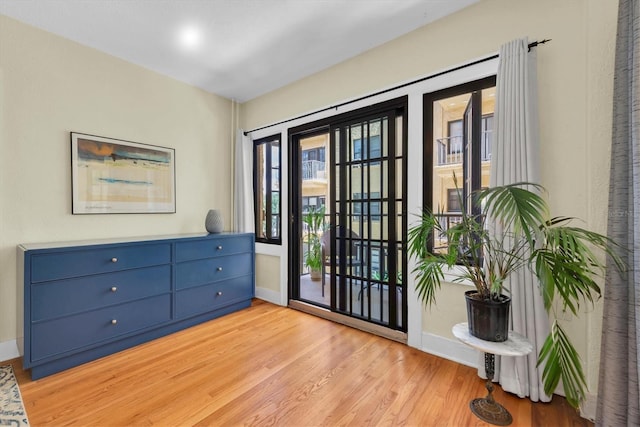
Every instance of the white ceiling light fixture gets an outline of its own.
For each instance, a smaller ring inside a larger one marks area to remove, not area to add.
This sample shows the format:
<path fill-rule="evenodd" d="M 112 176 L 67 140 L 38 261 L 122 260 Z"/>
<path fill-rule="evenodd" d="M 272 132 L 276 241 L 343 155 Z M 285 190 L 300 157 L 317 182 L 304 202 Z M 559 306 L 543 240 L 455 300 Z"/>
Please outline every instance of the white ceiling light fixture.
<path fill-rule="evenodd" d="M 194 50 L 198 48 L 201 44 L 202 40 L 202 33 L 200 29 L 194 25 L 187 25 L 182 28 L 179 33 L 179 37 L 180 45 L 184 48 L 188 50 Z"/>

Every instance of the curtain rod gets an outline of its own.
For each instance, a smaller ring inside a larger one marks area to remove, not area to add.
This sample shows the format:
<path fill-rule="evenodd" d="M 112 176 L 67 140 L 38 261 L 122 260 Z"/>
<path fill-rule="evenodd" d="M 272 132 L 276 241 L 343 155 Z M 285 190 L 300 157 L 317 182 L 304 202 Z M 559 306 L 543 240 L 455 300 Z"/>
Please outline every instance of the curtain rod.
<path fill-rule="evenodd" d="M 245 137 L 250 133 L 271 127 L 311 116 L 323 112 L 339 108 L 343 106 L 399 89 L 428 80 L 449 73 L 488 61 L 499 57 L 499 54 L 496 54 L 468 63 L 458 66 L 427 76 L 421 78 L 373 93 L 351 100 L 327 107 L 289 119 L 284 120 L 244 132 Z M 544 40 L 532 42 L 528 44 L 528 50 L 541 44 L 544 44 L 552 40 L 550 39 L 542 39 Z"/>

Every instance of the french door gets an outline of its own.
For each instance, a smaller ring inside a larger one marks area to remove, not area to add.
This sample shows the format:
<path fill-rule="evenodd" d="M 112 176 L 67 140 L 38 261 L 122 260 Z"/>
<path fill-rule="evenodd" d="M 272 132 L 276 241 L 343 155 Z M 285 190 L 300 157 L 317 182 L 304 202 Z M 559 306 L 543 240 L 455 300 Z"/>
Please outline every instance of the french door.
<path fill-rule="evenodd" d="M 297 239 L 300 245 L 291 252 L 294 267 L 290 273 L 291 298 L 323 307 L 335 313 L 400 331 L 407 331 L 407 294 L 403 278 L 407 263 L 405 247 L 406 239 L 406 123 L 404 103 L 384 104 L 345 116 L 334 117 L 309 134 L 293 134 L 291 140 L 294 146 L 291 164 L 296 166 L 291 187 L 296 193 L 293 198 L 290 235 Z M 322 265 L 321 279 L 315 282 L 308 278 L 305 262 L 313 251 L 313 244 L 316 234 L 320 234 Z M 307 226 L 309 213 L 321 210 L 323 217 L 321 233 L 310 233 Z M 324 195 L 318 189 L 319 175 L 315 175 L 314 186 L 307 179 L 314 168 L 323 170 L 322 177 L 326 180 Z M 324 140 L 324 165 L 318 165 L 309 160 L 313 151 L 320 151 L 318 140 Z"/>

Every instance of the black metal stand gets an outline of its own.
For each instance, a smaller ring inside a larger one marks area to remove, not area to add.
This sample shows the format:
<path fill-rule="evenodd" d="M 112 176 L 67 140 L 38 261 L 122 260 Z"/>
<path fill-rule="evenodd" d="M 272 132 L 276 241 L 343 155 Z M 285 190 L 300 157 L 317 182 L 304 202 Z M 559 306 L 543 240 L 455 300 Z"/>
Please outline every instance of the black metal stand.
<path fill-rule="evenodd" d="M 504 426 L 512 424 L 512 416 L 503 406 L 495 401 L 492 394 L 493 390 L 493 385 L 492 381 L 494 376 L 495 364 L 495 355 L 490 353 L 485 353 L 485 367 L 487 378 L 486 386 L 488 393 L 487 397 L 473 399 L 470 403 L 470 409 L 477 417 L 486 422 L 491 424 Z"/>

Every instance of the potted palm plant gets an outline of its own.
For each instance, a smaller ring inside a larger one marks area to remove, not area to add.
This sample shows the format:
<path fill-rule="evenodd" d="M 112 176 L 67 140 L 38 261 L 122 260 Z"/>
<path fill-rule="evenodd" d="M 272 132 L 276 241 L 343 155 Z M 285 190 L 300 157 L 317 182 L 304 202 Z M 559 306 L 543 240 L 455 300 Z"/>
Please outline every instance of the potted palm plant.
<path fill-rule="evenodd" d="M 303 222 L 306 227 L 306 235 L 307 251 L 304 258 L 305 265 L 309 268 L 311 279 L 316 282 L 321 279 L 321 273 L 323 265 L 321 245 L 321 237 L 320 233 L 324 230 L 325 211 L 323 206 L 319 208 L 312 206 L 303 215 Z"/>
<path fill-rule="evenodd" d="M 418 222 L 410 228 L 408 236 L 408 251 L 417 261 L 415 269 L 417 293 L 428 307 L 436 301 L 436 293 L 445 279 L 445 272 L 454 277 L 453 282 L 471 282 L 475 288 L 464 293 L 468 303 L 479 302 L 491 308 L 509 300 L 508 291 L 504 285 L 505 279 L 518 270 L 528 268 L 536 276 L 547 313 L 552 314 L 556 308 L 555 302 L 559 300 L 562 310 L 577 315 L 581 301 L 592 303 L 602 295 L 595 278 L 605 275 L 606 261 L 601 255 L 609 256 L 616 268 L 623 269 L 622 260 L 614 253 L 615 243 L 605 236 L 570 224 L 574 217 L 551 217 L 547 202 L 542 196 L 544 188 L 532 183 L 519 183 L 486 189 L 470 194 L 468 200 L 483 206 L 483 215 L 469 214 L 463 209 L 458 223 L 446 228 L 439 220 L 440 214 L 425 211 Z M 551 396 L 562 378 L 567 401 L 577 408 L 585 396 L 586 382 L 579 356 L 560 324 L 555 320 L 538 356 L 538 365 L 545 363 L 542 376 L 545 392 Z M 428 242 L 435 237 L 445 239 L 449 244 L 440 252 L 428 251 Z M 479 337 L 483 339 L 505 340 L 507 329 L 503 325 L 503 330 Z M 492 313 L 479 322 L 492 329 L 501 315 Z M 467 314 L 472 316 L 477 310 L 468 306 Z M 469 318 L 470 325 L 475 321 Z"/>

